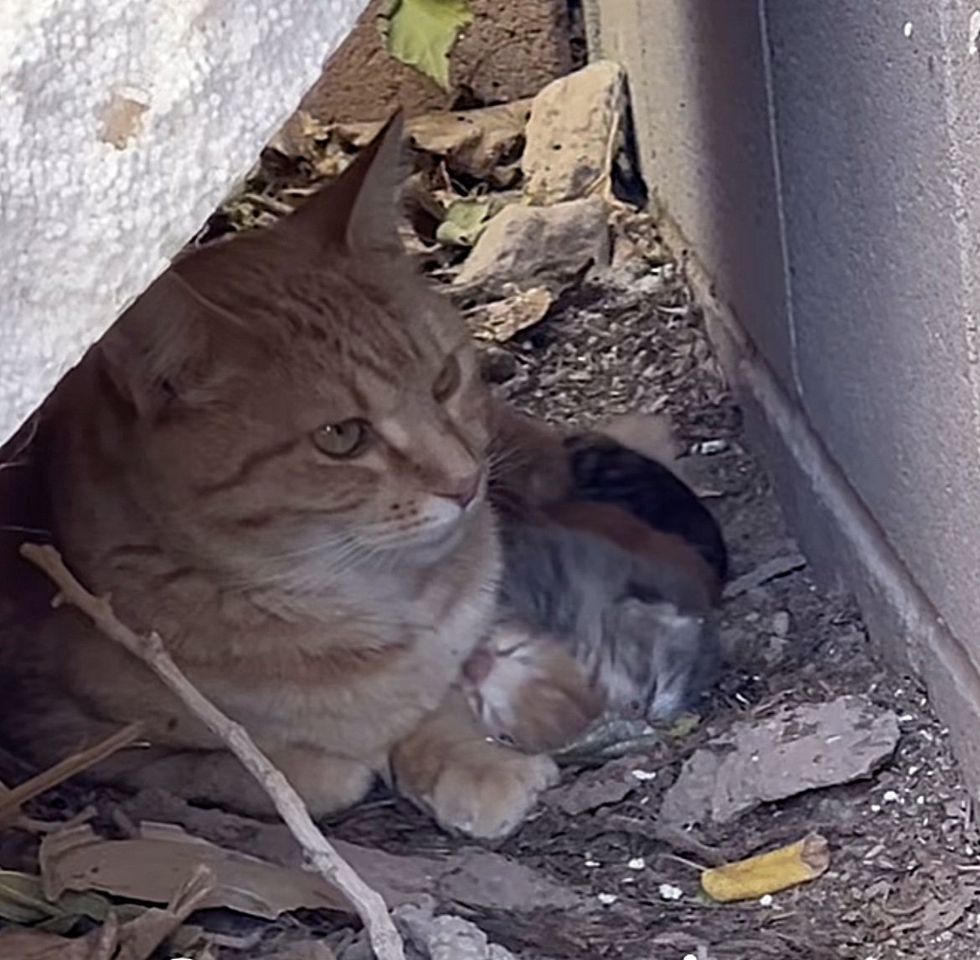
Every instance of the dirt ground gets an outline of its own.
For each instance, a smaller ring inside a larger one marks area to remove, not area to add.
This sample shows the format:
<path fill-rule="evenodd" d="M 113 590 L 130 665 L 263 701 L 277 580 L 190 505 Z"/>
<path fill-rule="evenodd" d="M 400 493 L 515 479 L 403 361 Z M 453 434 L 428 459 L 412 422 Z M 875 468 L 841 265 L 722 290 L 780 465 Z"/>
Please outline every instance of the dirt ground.
<path fill-rule="evenodd" d="M 437 907 L 474 921 L 493 940 L 526 960 L 608 958 L 627 960 L 748 960 L 752 958 L 824 958 L 948 960 L 980 956 L 980 921 L 973 908 L 980 895 L 980 835 L 942 728 L 915 680 L 895 674 L 875 652 L 849 599 L 819 591 L 803 568 L 761 584 L 724 604 L 721 634 L 731 662 L 699 726 L 683 735 L 666 735 L 652 749 L 610 767 L 566 768 L 564 784 L 497 853 L 539 872 L 572 894 L 573 907 L 492 908 L 444 898 Z M 738 409 L 720 377 L 683 278 L 642 217 L 634 225 L 645 237 L 641 253 L 565 292 L 542 322 L 486 353 L 486 370 L 502 394 L 527 411 L 561 422 L 594 422 L 627 411 L 668 413 L 688 451 L 680 466 L 720 519 L 730 547 L 735 577 L 794 552 L 765 471 L 744 443 Z M 901 741 L 893 758 L 868 779 L 765 805 L 729 824 L 681 834 L 666 834 L 657 825 L 661 800 L 686 757 L 739 722 L 768 716 L 780 705 L 829 700 L 842 693 L 862 693 L 899 716 Z M 723 906 L 699 894 L 699 868 L 709 863 L 740 858 L 799 839 L 815 830 L 830 841 L 831 869 L 815 882 L 758 902 Z M 405 801 L 382 795 L 326 826 L 329 835 L 396 854 L 440 856 L 474 844 L 449 838 Z M 342 960 L 364 956 L 346 917 L 307 911 L 266 927 L 218 912 L 204 919 L 206 925 L 238 937 L 239 949 L 224 945 L 210 957 L 259 956 L 264 946 L 316 931 Z M 115 796 L 71 784 L 33 804 L 29 813 L 45 821 L 64 819 L 94 802 L 98 824 L 119 828 Z M 557 800 L 570 785 L 607 778 L 634 763 L 649 773 L 621 798 L 569 815 Z M 0 867 L 31 869 L 38 838 L 10 829 L 0 834 Z M 309 960 L 303 953 L 280 955 Z"/>
<path fill-rule="evenodd" d="M 580 912 L 475 913 L 472 918 L 496 940 L 522 957 L 743 960 L 753 957 L 875 960 L 980 957 L 980 921 L 971 908 L 980 893 L 980 836 L 943 729 L 916 681 L 896 674 L 874 652 L 850 600 L 821 592 L 803 569 L 764 584 L 728 602 L 722 611 L 723 637 L 732 661 L 700 729 L 654 750 L 655 778 L 640 783 L 626 799 L 571 818 L 549 805 L 498 850 L 585 894 Z M 593 422 L 623 411 L 667 411 L 688 448 L 720 451 L 691 456 L 681 463 L 720 520 L 731 549 L 734 577 L 796 549 L 786 532 L 766 471 L 744 444 L 738 409 L 719 376 L 685 285 L 667 255 L 632 262 L 567 294 L 541 325 L 503 346 L 490 363 L 504 395 L 531 412 L 559 421 Z M 655 836 L 659 802 L 686 756 L 742 719 L 766 716 L 778 705 L 831 699 L 843 693 L 862 693 L 899 715 L 901 741 L 894 758 L 869 779 L 764 806 L 734 822 L 669 844 Z M 736 859 L 792 841 L 817 830 L 830 841 L 831 869 L 814 883 L 774 897 L 771 904 L 715 905 L 698 893 L 699 842 L 717 856 Z M 396 802 L 351 815 L 335 828 L 338 835 L 399 852 L 448 851 L 455 845 L 406 804 Z M 679 899 L 664 899 L 663 883 L 682 890 Z M 597 776 L 594 771 L 569 770 L 565 777 Z"/>

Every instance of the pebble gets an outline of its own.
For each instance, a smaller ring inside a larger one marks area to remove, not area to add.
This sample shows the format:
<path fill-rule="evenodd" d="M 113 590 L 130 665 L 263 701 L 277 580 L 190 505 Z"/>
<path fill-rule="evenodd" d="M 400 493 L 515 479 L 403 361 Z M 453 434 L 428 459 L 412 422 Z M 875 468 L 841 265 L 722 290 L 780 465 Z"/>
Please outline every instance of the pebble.
<path fill-rule="evenodd" d="M 690 452 L 695 455 L 708 456 L 716 455 L 724 452 L 729 449 L 729 444 L 727 440 L 721 439 L 713 439 L 699 442 L 693 445 Z"/>
<path fill-rule="evenodd" d="M 771 632 L 775 637 L 784 638 L 788 635 L 791 622 L 789 611 L 782 610 L 775 613 L 772 618 L 771 625 Z"/>
<path fill-rule="evenodd" d="M 663 900 L 672 901 L 680 900 L 683 896 L 683 890 L 676 886 L 666 883 L 659 884 L 659 894 Z"/>

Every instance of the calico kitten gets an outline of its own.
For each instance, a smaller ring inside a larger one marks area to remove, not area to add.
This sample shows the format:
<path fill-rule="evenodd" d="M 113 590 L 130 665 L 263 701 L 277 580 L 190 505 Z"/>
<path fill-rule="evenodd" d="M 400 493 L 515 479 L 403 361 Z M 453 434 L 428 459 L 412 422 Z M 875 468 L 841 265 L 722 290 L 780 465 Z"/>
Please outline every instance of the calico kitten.
<path fill-rule="evenodd" d="M 494 488 L 501 513 L 505 563 L 501 591 L 503 624 L 478 652 L 479 668 L 467 673 L 470 704 L 493 734 L 519 745 L 544 744 L 551 750 L 576 738 L 604 709 L 614 714 L 669 719 L 695 704 L 717 674 L 719 647 L 712 614 L 727 567 L 727 552 L 717 524 L 695 495 L 666 467 L 602 434 L 570 436 L 549 447 L 536 424 L 513 420 L 506 427 L 511 460 Z M 550 450 L 551 461 L 540 458 L 514 466 L 515 440 L 532 436 L 538 450 Z M 519 476 L 524 496 L 516 496 L 514 475 Z M 513 622 L 522 625 L 516 642 Z"/>
<path fill-rule="evenodd" d="M 138 631 L 156 630 L 193 683 L 247 729 L 318 815 L 356 803 L 380 775 L 449 828 L 482 837 L 501 837 L 516 827 L 557 772 L 553 761 L 488 742 L 457 686 L 461 668 L 492 624 L 501 562 L 496 523 L 485 492 L 492 410 L 463 320 L 448 302 L 417 280 L 397 242 L 393 214 L 399 167 L 400 122 L 394 122 L 359 156 L 338 181 L 272 228 L 232 237 L 182 256 L 134 303 L 62 383 L 42 409 L 31 474 L 23 479 L 46 497 L 53 540 L 78 578 L 97 594 L 110 594 L 118 616 Z M 75 611 L 60 608 L 5 632 L 6 668 L 0 676 L 0 729 L 8 743 L 37 765 L 47 765 L 134 719 L 144 721 L 149 748 L 124 751 L 92 772 L 100 779 L 167 790 L 250 813 L 270 810 L 267 797 L 143 665 L 100 635 Z M 20 583 L 39 577 L 22 563 L 1 586 L 15 601 Z"/>

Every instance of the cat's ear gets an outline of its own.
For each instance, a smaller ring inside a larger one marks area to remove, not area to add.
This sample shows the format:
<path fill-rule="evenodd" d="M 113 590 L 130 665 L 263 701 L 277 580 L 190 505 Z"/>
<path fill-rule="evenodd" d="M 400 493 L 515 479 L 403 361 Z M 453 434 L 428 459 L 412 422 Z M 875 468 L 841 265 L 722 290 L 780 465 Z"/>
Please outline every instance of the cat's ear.
<path fill-rule="evenodd" d="M 104 370 L 122 398 L 134 408 L 141 417 L 152 419 L 169 403 L 178 398 L 192 400 L 207 379 L 210 362 L 208 304 L 197 295 L 189 283 L 172 265 L 124 312 L 98 343 Z"/>
<path fill-rule="evenodd" d="M 304 239 L 324 248 L 341 247 L 353 253 L 362 252 L 401 253 L 402 248 L 397 231 L 397 213 L 401 187 L 409 172 L 406 153 L 403 147 L 404 117 L 400 108 L 390 118 L 371 142 L 365 146 L 337 180 L 313 196 L 297 211 L 280 222 L 282 231 L 304 234 Z"/>

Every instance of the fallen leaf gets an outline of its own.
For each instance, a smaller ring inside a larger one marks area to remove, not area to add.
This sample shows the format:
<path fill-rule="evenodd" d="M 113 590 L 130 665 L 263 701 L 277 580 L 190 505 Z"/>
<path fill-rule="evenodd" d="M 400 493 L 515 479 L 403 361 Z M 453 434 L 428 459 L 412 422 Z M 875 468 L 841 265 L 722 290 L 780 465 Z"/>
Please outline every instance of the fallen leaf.
<path fill-rule="evenodd" d="M 72 939 L 36 931 L 8 930 L 0 931 L 0 960 L 112 960 L 117 946 L 118 922 L 111 914 L 105 925 L 82 938 Z"/>
<path fill-rule="evenodd" d="M 216 875 L 211 868 L 202 865 L 193 870 L 184 885 L 177 890 L 165 909 L 150 908 L 122 928 L 119 935 L 119 948 L 114 960 L 147 960 L 161 944 L 175 932 L 191 914 L 204 905 L 215 886 Z"/>
<path fill-rule="evenodd" d="M 831 701 L 790 706 L 767 718 L 736 722 L 728 733 L 709 742 L 686 760 L 677 779 L 664 796 L 660 817 L 666 822 L 678 826 L 712 820 L 717 823 L 729 822 L 762 803 L 783 799 L 806 791 L 848 782 L 867 775 L 892 754 L 900 738 L 896 714 L 879 708 L 863 697 L 843 696 Z"/>
<path fill-rule="evenodd" d="M 703 871 L 701 875 L 701 886 L 714 901 L 725 902 L 754 899 L 799 885 L 819 877 L 829 868 L 830 860 L 829 848 L 826 839 L 816 833 L 798 842 L 763 854 Z"/>
<path fill-rule="evenodd" d="M 550 291 L 543 287 L 534 287 L 506 299 L 477 307 L 467 313 L 466 318 L 474 336 L 479 340 L 504 343 L 520 332 L 534 326 L 544 318 L 554 302 L 554 298 Z"/>
<path fill-rule="evenodd" d="M 162 943 L 176 933 L 188 916 L 198 908 L 213 885 L 214 877 L 209 868 L 201 867 L 194 870 L 190 878 L 177 892 L 166 909 L 129 907 L 138 914 L 127 923 L 120 927 L 118 913 L 111 909 L 105 916 L 103 926 L 84 937 L 72 939 L 40 931 L 6 931 L 0 934 L 0 960 L 148 960 Z M 199 932 L 192 937 L 184 937 L 189 942 L 199 938 Z"/>
<path fill-rule="evenodd" d="M 445 159 L 450 172 L 467 174 L 482 180 L 489 179 L 496 168 L 513 160 L 523 144 L 531 100 L 520 100 L 510 103 L 454 112 L 433 112 L 409 118 L 406 122 L 406 135 L 414 147 L 421 152 Z M 318 130 L 318 140 L 336 139 L 347 146 L 358 149 L 368 144 L 381 129 L 382 122 L 337 123 Z M 302 154 L 302 139 L 298 137 L 293 148 Z"/>
<path fill-rule="evenodd" d="M 397 59 L 427 75 L 447 91 L 450 87 L 449 68 L 449 55 L 461 30 L 474 19 L 467 0 L 394 0 L 384 20 L 383 31 L 386 37 L 388 51 Z"/>
<path fill-rule="evenodd" d="M 167 904 L 198 866 L 206 866 L 214 872 L 214 883 L 197 908 L 223 907 L 266 919 L 274 919 L 284 912 L 304 907 L 340 910 L 350 909 L 340 894 L 315 874 L 299 869 L 285 868 L 193 837 L 179 827 L 168 824 L 143 823 L 138 837 L 120 840 L 103 840 L 87 825 L 44 837 L 40 847 L 39 861 L 46 891 L 55 898 L 67 890 L 96 890 L 123 898 Z"/>
<path fill-rule="evenodd" d="M 467 198 L 456 200 L 450 203 L 443 220 L 436 232 L 436 240 L 444 245 L 451 246 L 471 247 L 476 241 L 483 229 L 490 214 L 491 204 L 486 199 Z"/>
<path fill-rule="evenodd" d="M 422 894 L 434 894 L 442 900 L 492 910 L 526 910 L 538 907 L 569 909 L 581 903 L 578 894 L 540 873 L 492 851 L 473 848 L 460 850 L 446 857 L 405 856 L 335 840 L 334 847 L 363 880 L 383 897 L 390 908 L 417 901 Z M 217 809 L 199 809 L 163 790 L 148 790 L 121 804 L 121 808 L 131 820 L 165 819 L 234 852 L 253 856 L 289 871 L 300 871 L 304 856 L 287 828 L 279 823 L 265 823 Z M 338 904 L 333 909 L 345 909 Z"/>
<path fill-rule="evenodd" d="M 664 734 L 655 728 L 645 719 L 633 719 L 611 716 L 602 719 L 578 739 L 554 755 L 559 763 L 594 763 L 600 760 L 611 760 L 650 750 L 663 742 Z"/>
<path fill-rule="evenodd" d="M 66 892 L 62 896 L 52 899 L 45 896 L 43 884 L 40 877 L 14 871 L 0 870 L 0 920 L 23 925 L 45 924 L 47 932 L 68 932 L 77 920 L 82 917 L 103 923 L 113 906 L 106 898 L 95 894 Z M 52 921 L 60 921 L 64 924 L 57 929 L 52 929 Z"/>
<path fill-rule="evenodd" d="M 680 739 L 688 736 L 697 730 L 701 722 L 700 716 L 694 713 L 687 712 L 680 715 L 669 728 L 668 733 L 671 737 Z"/>

